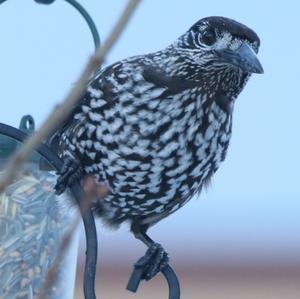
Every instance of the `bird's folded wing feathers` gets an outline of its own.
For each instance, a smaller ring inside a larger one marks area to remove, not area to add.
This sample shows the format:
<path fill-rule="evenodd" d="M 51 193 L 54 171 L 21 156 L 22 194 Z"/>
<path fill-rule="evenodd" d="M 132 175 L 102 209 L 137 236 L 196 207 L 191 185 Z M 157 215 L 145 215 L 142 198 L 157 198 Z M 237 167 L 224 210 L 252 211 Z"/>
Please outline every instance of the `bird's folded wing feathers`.
<path fill-rule="evenodd" d="M 109 121 L 117 117 L 124 119 L 128 124 L 128 118 L 133 119 L 139 117 L 138 111 L 154 111 L 156 105 L 160 100 L 195 86 L 195 82 L 191 82 L 183 78 L 169 76 L 160 68 L 151 64 L 143 57 L 137 56 L 111 65 L 98 72 L 92 80 L 88 84 L 86 93 L 67 119 L 54 132 L 48 142 L 54 149 L 58 148 L 62 133 L 74 126 L 78 127 L 78 122 L 84 122 L 84 119 L 94 122 Z"/>

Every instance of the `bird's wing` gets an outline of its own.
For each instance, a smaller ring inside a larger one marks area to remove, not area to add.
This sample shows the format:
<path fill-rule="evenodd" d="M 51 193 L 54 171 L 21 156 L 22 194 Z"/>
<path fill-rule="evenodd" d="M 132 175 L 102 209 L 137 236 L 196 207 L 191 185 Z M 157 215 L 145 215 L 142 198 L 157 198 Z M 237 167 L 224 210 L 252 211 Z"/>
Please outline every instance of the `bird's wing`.
<path fill-rule="evenodd" d="M 118 105 L 124 106 L 121 112 L 123 115 L 127 111 L 126 107 L 129 107 L 137 99 L 141 97 L 142 93 L 146 92 L 150 87 L 153 88 L 154 84 L 142 84 L 145 83 L 141 73 L 143 63 L 145 58 L 141 56 L 137 56 L 116 63 L 98 71 L 90 81 L 88 84 L 86 92 L 77 105 L 73 108 L 71 113 L 67 119 L 60 125 L 56 128 L 47 142 L 53 150 L 58 151 L 59 147 L 59 143 L 64 132 L 69 131 L 73 128 L 78 126 L 79 123 L 85 121 L 94 123 L 94 118 L 97 118 L 97 122 L 106 121 L 111 118 L 114 111 L 114 107 Z"/>
<path fill-rule="evenodd" d="M 81 98 L 76 106 L 70 109 L 72 110 L 70 114 L 53 132 L 49 138 L 46 142 L 51 148 L 57 152 L 59 148 L 59 144 L 63 133 L 71 127 L 77 124 L 79 120 L 75 120 L 75 116 L 77 116 L 83 113 L 83 105 L 87 105 L 95 98 L 99 98 L 101 95 L 101 100 L 106 101 L 113 101 L 114 99 L 110 93 L 110 88 L 113 88 L 108 80 L 107 82 L 107 76 L 112 73 L 114 69 L 118 70 L 121 63 L 117 63 L 102 69 L 99 69 L 88 83 L 86 92 Z"/>
<path fill-rule="evenodd" d="M 58 146 L 63 133 L 70 139 L 77 138 L 79 132 L 81 132 L 83 127 L 87 136 L 90 140 L 102 141 L 109 150 L 122 144 L 126 144 L 134 139 L 136 135 L 148 136 L 152 134 L 153 140 L 162 123 L 161 120 L 164 115 L 163 106 L 170 111 L 171 107 L 166 104 L 166 98 L 172 98 L 172 96 L 192 87 L 196 84 L 182 78 L 168 77 L 162 69 L 154 65 L 151 55 L 147 56 L 137 56 L 116 63 L 100 71 L 88 85 L 86 92 L 79 105 L 74 108 L 71 115 L 55 133 L 52 138 L 52 146 Z M 113 141 L 111 136 L 114 136 Z"/>

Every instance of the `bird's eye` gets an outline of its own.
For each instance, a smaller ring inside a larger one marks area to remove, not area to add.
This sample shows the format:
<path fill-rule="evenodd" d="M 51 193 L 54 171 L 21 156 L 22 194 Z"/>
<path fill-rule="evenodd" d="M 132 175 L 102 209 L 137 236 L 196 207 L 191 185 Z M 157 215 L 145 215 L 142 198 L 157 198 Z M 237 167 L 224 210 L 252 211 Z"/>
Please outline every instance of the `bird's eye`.
<path fill-rule="evenodd" d="M 200 40 L 200 42 L 204 44 L 209 46 L 213 44 L 216 40 L 216 36 L 214 32 L 212 31 L 206 31 L 201 35 Z"/>

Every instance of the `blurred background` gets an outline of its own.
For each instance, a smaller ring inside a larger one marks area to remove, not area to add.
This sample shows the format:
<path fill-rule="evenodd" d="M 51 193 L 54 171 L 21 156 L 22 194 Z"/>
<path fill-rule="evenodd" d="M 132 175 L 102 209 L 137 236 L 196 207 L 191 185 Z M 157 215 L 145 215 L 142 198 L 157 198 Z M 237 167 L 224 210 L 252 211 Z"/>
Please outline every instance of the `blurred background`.
<path fill-rule="evenodd" d="M 214 178 L 212 186 L 197 199 L 193 200 L 180 210 L 151 229 L 149 233 L 156 241 L 162 243 L 171 256 L 171 262 L 181 281 L 183 298 L 224 299 L 247 298 L 295 299 L 300 297 L 300 226 L 299 155 L 300 151 L 299 124 L 300 99 L 298 94 L 300 62 L 298 56 L 300 43 L 298 22 L 300 7 L 298 1 L 210 1 L 188 0 L 183 1 L 165 0 L 144 1 L 140 5 L 129 25 L 106 61 L 106 65 L 129 56 L 159 50 L 172 42 L 200 18 L 211 15 L 221 15 L 235 19 L 254 29 L 261 38 L 260 60 L 265 70 L 265 75 L 254 75 L 237 101 L 234 114 L 233 135 L 227 159 Z M 86 23 L 72 7 L 63 1 L 56 1 L 50 6 L 38 5 L 32 0 L 10 0 L 0 6 L 0 33 L 1 37 L 0 76 L 1 122 L 17 126 L 22 115 L 31 113 L 39 126 L 57 103 L 61 101 L 75 81 L 93 50 L 92 38 Z M 98 223 L 99 245 L 99 263 L 97 271 L 97 289 L 102 298 L 167 298 L 167 288 L 160 276 L 141 286 L 138 295 L 129 294 L 125 289 L 134 262 L 144 254 L 145 247 L 132 237 L 126 225 L 113 233 Z M 125 0 L 112 1 L 86 0 L 81 2 L 91 15 L 98 27 L 102 39 L 106 38 L 125 4 Z M 84 260 L 84 237 L 81 231 L 81 237 L 76 285 L 76 299 L 82 298 L 82 272 Z"/>

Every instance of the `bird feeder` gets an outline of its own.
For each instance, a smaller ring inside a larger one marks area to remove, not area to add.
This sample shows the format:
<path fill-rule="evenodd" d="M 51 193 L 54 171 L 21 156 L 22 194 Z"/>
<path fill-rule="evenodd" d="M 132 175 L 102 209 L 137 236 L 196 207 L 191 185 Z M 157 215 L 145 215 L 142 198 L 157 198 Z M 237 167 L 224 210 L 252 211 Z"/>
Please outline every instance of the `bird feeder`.
<path fill-rule="evenodd" d="M 43 145 L 33 153 L 31 157 L 24 165 L 13 182 L 7 186 L 0 196 L 0 298 L 36 298 L 44 286 L 48 270 L 53 264 L 58 253 L 64 234 L 72 221 L 72 217 L 77 217 L 75 209 L 70 209 L 67 203 L 66 195 L 56 196 L 53 187 L 57 178 L 56 172 L 62 163 L 50 149 Z M 73 298 L 76 265 L 77 251 L 77 244 L 74 240 L 59 265 L 57 279 L 48 291 L 48 298 L 56 299 L 63 298 Z M 8 125 L 0 124 L 0 176 L 9 157 L 20 147 L 27 136 L 26 131 L 34 130 L 34 121 L 29 115 L 22 119 L 19 130 Z"/>
<path fill-rule="evenodd" d="M 57 179 L 56 172 L 62 168 L 62 161 L 45 145 L 41 145 L 33 154 L 18 173 L 16 178 L 0 195 L 0 298 L 11 299 L 29 299 L 36 298 L 40 291 L 45 292 L 44 286 L 48 271 L 56 260 L 63 237 L 68 227 L 76 213 L 74 208 L 70 208 L 70 200 L 65 199 L 66 195 L 56 196 L 53 188 Z M 72 243 L 57 267 L 58 272 L 55 281 L 47 291 L 47 298 L 56 299 L 73 299 L 77 253 L 76 237 L 72 236 Z M 34 129 L 34 119 L 28 115 L 22 118 L 19 129 L 0 123 L 0 178 L 5 169 L 5 164 L 10 157 L 22 144 L 25 139 Z M 97 242 L 94 220 L 89 210 L 82 216 L 85 228 L 90 230 L 89 236 L 93 238 L 87 238 L 87 256 L 85 268 L 84 291 L 86 298 L 93 298 L 96 260 L 97 250 L 96 246 Z M 97 29 L 91 17 L 81 4 L 74 0 L 64 0 L 77 10 L 87 23 L 92 34 L 95 48 L 99 47 L 100 41 Z M 82 192 L 79 184 L 74 183 L 68 195 L 73 197 L 80 206 L 80 196 Z M 33 0 L 38 4 L 52 4 L 56 0 Z M 1 4 L 9 0 L 0 0 Z"/>

